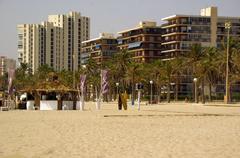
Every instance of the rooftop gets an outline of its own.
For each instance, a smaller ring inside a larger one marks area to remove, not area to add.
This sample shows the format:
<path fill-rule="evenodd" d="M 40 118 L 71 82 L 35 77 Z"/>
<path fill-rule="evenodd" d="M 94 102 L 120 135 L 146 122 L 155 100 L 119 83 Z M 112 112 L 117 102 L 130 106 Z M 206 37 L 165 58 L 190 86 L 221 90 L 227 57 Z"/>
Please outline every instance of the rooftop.
<path fill-rule="evenodd" d="M 156 22 L 152 21 L 142 21 L 134 28 L 129 29 L 118 32 L 118 34 L 120 34 L 135 30 L 143 28 L 152 27 L 158 27 Z"/>
<path fill-rule="evenodd" d="M 101 39 L 117 39 L 113 36 L 115 35 L 111 33 L 101 33 L 100 32 L 99 37 L 84 41 L 81 43 L 86 43 L 94 41 Z"/>
<path fill-rule="evenodd" d="M 163 21 L 174 19 L 180 17 L 202 17 L 200 18 L 207 17 L 211 17 L 211 15 L 217 15 L 217 7 L 212 6 L 210 7 L 204 8 L 200 10 L 200 14 L 198 15 L 186 15 L 178 14 L 169 16 L 161 19 Z M 234 19 L 240 19 L 240 17 L 236 17 L 220 16 L 216 16 L 219 18 Z"/>

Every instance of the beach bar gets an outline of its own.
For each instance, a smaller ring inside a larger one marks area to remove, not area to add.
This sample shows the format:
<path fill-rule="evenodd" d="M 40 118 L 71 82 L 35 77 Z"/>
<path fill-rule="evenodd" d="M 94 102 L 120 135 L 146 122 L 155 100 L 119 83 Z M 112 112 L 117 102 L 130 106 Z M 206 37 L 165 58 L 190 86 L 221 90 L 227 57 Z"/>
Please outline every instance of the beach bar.
<path fill-rule="evenodd" d="M 52 79 L 39 83 L 31 87 L 29 87 L 19 91 L 18 93 L 21 95 L 19 104 L 22 105 L 23 109 L 32 110 L 77 110 L 78 91 L 62 84 L 57 80 L 57 78 L 52 77 Z"/>
<path fill-rule="evenodd" d="M 66 89 L 33 89 L 31 90 L 24 90 L 20 91 L 24 94 L 25 94 L 26 98 L 24 98 L 24 101 L 20 101 L 24 104 L 26 104 L 26 106 L 25 106 L 27 110 L 70 110 L 76 110 L 78 90 Z"/>

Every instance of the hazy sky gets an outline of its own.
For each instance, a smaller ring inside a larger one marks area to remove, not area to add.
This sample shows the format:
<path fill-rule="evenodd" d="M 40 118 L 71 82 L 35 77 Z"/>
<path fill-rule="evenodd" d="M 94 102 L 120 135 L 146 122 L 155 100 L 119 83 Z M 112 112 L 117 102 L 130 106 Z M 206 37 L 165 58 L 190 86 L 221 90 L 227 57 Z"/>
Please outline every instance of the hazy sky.
<path fill-rule="evenodd" d="M 11 58 L 17 59 L 17 32 L 16 28 L 17 24 L 26 23 L 39 23 L 46 20 L 48 15 L 53 14 L 64 14 L 70 11 L 79 11 L 82 15 L 91 17 L 91 38 L 97 37 L 100 32 L 110 32 L 115 33 L 122 30 L 136 26 L 140 20 L 155 20 L 158 24 L 162 23 L 161 18 L 175 14 L 199 14 L 201 8 L 204 8 L 210 6 L 217 6 L 219 15 L 230 16 L 240 16 L 240 0 L 0 0 L 0 56 L 4 55 Z"/>

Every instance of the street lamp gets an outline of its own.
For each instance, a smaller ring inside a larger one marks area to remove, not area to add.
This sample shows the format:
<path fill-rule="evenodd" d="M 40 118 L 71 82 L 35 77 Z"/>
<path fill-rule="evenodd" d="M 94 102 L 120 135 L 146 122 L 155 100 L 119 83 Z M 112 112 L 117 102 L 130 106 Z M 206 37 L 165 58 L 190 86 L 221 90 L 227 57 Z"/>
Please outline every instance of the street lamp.
<path fill-rule="evenodd" d="M 199 103 L 198 102 L 197 96 L 198 98 L 197 93 L 197 83 L 198 79 L 196 78 L 193 79 L 195 86 L 195 103 Z"/>
<path fill-rule="evenodd" d="M 224 102 L 228 104 L 229 102 L 229 90 L 230 92 L 229 85 L 229 37 L 231 26 L 231 22 L 227 21 L 229 22 L 225 22 L 225 29 L 227 29 L 227 48 L 226 53 L 227 57 L 226 66 L 226 84 L 225 93 Z"/>
<path fill-rule="evenodd" d="M 154 81 L 150 80 L 150 86 L 151 90 L 150 99 L 150 103 L 152 106 L 152 86 L 153 82 Z"/>

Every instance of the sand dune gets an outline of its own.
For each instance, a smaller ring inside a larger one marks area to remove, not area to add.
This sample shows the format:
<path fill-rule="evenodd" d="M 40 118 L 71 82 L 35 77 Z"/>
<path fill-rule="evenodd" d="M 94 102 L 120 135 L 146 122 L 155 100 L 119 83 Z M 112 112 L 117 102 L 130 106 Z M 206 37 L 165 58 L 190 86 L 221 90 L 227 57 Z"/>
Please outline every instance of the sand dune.
<path fill-rule="evenodd" d="M 240 107 L 218 107 L 194 105 L 183 105 L 175 104 L 169 105 L 165 104 L 152 106 L 142 106 L 141 112 L 136 109 L 131 107 L 126 111 L 117 111 L 117 103 L 112 103 L 104 104 L 100 111 L 95 111 L 95 105 L 87 102 L 86 111 L 16 111 L 0 112 L 0 158 L 48 158 L 52 157 L 61 158 L 109 158 L 118 157 L 131 158 L 135 157 L 140 158 L 152 157 L 187 158 L 204 158 L 208 157 L 221 158 L 232 157 L 240 158 L 240 153 L 239 149 L 240 143 Z"/>

